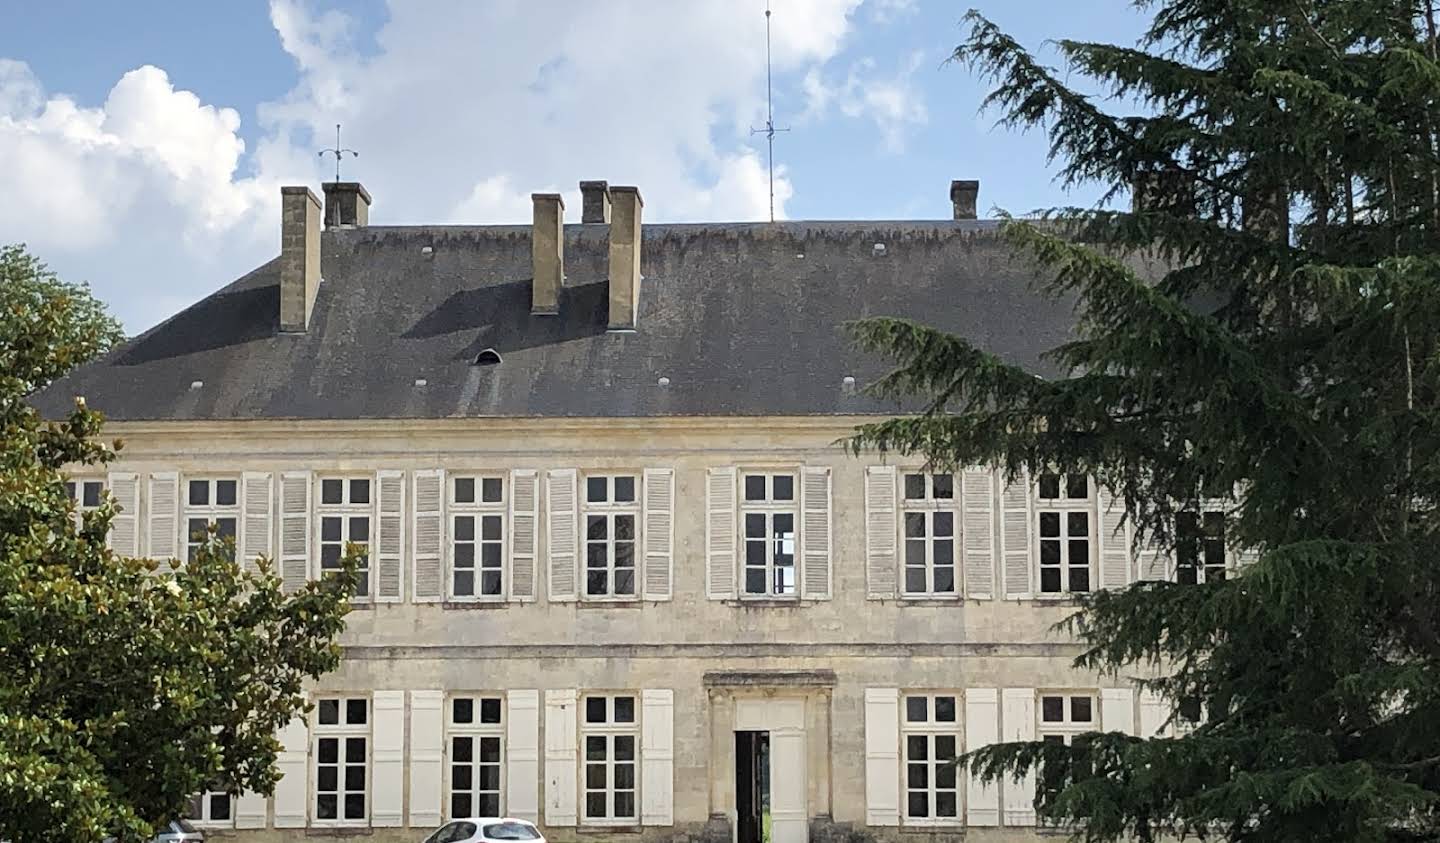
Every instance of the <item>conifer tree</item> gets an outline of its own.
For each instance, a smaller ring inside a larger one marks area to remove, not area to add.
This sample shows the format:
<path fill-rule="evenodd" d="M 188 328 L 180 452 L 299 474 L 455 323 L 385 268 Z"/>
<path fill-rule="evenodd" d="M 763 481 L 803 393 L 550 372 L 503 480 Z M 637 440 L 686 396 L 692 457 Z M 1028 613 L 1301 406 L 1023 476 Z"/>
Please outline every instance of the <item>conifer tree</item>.
<path fill-rule="evenodd" d="M 986 101 L 1005 127 L 1046 131 L 1062 185 L 1100 182 L 1114 199 L 1133 191 L 1130 211 L 1062 207 L 1002 224 L 1003 236 L 1046 268 L 1043 292 L 1075 302 L 1075 339 L 1048 352 L 1063 376 L 1041 379 L 965 340 L 906 320 L 870 319 L 852 326 L 860 346 L 887 355 L 897 366 L 874 390 L 920 404 L 918 413 L 862 427 L 850 444 L 857 449 L 924 454 L 939 465 L 997 464 L 1012 480 L 1028 469 L 1087 473 L 1124 503 L 1136 543 L 1173 556 L 1184 542 L 1176 518 L 1216 495 L 1227 499 L 1225 542 L 1252 561 L 1237 576 L 1195 584 L 1156 581 L 1084 595 L 1067 625 L 1082 645 L 1077 667 L 1136 680 L 1178 708 L 1198 704 L 1203 720 L 1173 739 L 1098 733 L 1073 745 L 1005 744 L 974 752 L 965 760 L 991 780 L 1035 770 L 1038 814 L 1088 840 L 1156 839 L 1166 834 L 1249 841 L 1412 840 L 1440 838 L 1440 563 L 1436 508 L 1440 493 L 1440 65 L 1430 0 L 1141 0 L 1151 25 L 1137 48 L 1064 40 L 1055 45 L 1068 67 L 1054 70 L 975 11 L 955 56 L 995 84 Z M 1087 96 L 1069 84 L 1090 79 L 1106 96 Z"/>

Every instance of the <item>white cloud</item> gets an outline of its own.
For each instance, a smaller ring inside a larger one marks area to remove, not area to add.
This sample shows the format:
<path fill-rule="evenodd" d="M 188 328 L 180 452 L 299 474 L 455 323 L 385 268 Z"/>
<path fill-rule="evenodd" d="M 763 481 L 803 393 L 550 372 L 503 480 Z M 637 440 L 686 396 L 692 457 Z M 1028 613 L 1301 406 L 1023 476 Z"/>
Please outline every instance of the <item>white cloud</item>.
<path fill-rule="evenodd" d="M 863 58 L 854 62 L 843 79 L 832 81 L 827 79 L 823 67 L 812 67 L 801 81 L 807 105 L 803 120 L 822 120 L 834 108 L 846 117 L 871 120 L 879 132 L 884 149 L 892 153 L 903 152 L 909 132 L 928 123 L 928 110 L 914 79 L 916 72 L 924 65 L 924 53 L 915 50 L 908 56 L 895 73 L 882 76 L 877 71 L 877 63 L 871 58 Z"/>

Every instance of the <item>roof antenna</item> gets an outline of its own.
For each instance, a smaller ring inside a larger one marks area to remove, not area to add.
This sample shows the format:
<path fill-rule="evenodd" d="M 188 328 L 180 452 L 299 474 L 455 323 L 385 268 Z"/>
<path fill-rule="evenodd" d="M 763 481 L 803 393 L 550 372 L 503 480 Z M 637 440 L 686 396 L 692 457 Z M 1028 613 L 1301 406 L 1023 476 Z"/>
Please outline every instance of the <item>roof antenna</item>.
<path fill-rule="evenodd" d="M 765 11 L 766 25 L 767 102 L 767 120 L 764 128 L 751 128 L 751 134 L 764 134 L 767 139 L 767 150 L 769 177 L 769 200 L 770 222 L 775 222 L 774 203 L 774 174 L 773 145 L 774 137 L 777 132 L 789 132 L 791 127 L 776 128 L 773 121 L 773 115 L 771 85 L 771 12 L 768 0 Z"/>
<path fill-rule="evenodd" d="M 353 157 L 358 157 L 358 152 L 352 149 L 343 148 L 341 144 L 341 124 L 336 123 L 336 138 L 335 147 L 322 150 L 317 155 L 322 158 L 328 154 L 333 155 L 336 161 L 335 182 L 339 183 L 341 179 L 341 162 L 344 155 L 348 153 Z M 339 225 L 339 203 L 335 202 L 335 217 L 330 224 Z"/>

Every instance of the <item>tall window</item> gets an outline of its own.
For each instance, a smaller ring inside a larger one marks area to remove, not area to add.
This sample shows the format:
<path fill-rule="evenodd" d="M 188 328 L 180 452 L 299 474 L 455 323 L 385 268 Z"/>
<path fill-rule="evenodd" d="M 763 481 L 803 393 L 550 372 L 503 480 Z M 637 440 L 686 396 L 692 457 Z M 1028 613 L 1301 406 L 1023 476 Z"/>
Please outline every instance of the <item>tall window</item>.
<path fill-rule="evenodd" d="M 357 563 L 360 577 L 356 597 L 367 598 L 371 593 L 369 551 L 371 536 L 372 512 L 371 480 L 367 478 L 347 478 L 327 477 L 321 479 L 321 490 L 319 507 L 320 537 L 320 567 L 322 576 L 339 572 L 348 544 L 360 545 L 361 553 Z"/>
<path fill-rule="evenodd" d="M 638 518 L 637 479 L 635 475 L 587 475 L 585 487 L 586 563 L 585 596 L 594 598 L 635 596 L 636 591 L 636 543 Z"/>
<path fill-rule="evenodd" d="M 104 481 L 96 479 L 67 481 L 65 485 L 68 496 L 74 504 L 74 516 L 77 529 L 83 526 L 84 520 L 86 514 L 99 508 L 103 501 Z"/>
<path fill-rule="evenodd" d="M 915 824 L 943 824 L 959 822 L 960 802 L 956 759 L 960 752 L 959 697 L 953 694 L 907 694 L 904 698 L 904 718 L 902 724 L 902 738 L 904 746 L 905 792 L 905 815 L 908 822 Z"/>
<path fill-rule="evenodd" d="M 503 699 L 497 696 L 457 696 L 450 699 L 449 724 L 450 741 L 449 776 L 449 817 L 454 818 L 504 816 L 502 808 L 503 732 Z"/>
<path fill-rule="evenodd" d="M 319 821 L 349 822 L 362 821 L 368 817 L 368 773 L 369 701 L 363 697 L 326 697 L 318 700 L 316 708 L 315 747 L 315 818 Z"/>
<path fill-rule="evenodd" d="M 637 803 L 637 757 L 638 731 L 636 697 L 632 695 L 598 695 L 584 697 L 582 739 L 584 756 L 584 820 L 596 824 L 632 824 L 638 820 Z"/>
<path fill-rule="evenodd" d="M 1089 482 L 1083 474 L 1043 474 L 1039 476 L 1037 512 L 1039 539 L 1039 576 L 1041 593 L 1056 594 L 1087 592 L 1091 589 L 1091 514 L 1093 509 Z"/>
<path fill-rule="evenodd" d="M 1042 741 L 1071 744 L 1077 735 L 1098 730 L 1094 717 L 1095 709 L 1094 696 L 1090 694 L 1042 694 L 1040 700 L 1040 715 L 1039 734 Z"/>
<path fill-rule="evenodd" d="M 235 479 L 190 479 L 186 488 L 186 522 L 187 560 L 192 560 L 208 539 L 208 530 L 213 525 L 216 529 L 218 538 L 231 541 L 230 552 L 233 554 L 239 516 L 238 483 Z"/>
<path fill-rule="evenodd" d="M 905 594 L 950 596 L 957 593 L 956 562 L 956 524 L 954 476 L 950 474 L 905 473 L 903 478 L 904 570 L 903 585 Z"/>
<path fill-rule="evenodd" d="M 744 594 L 790 597 L 798 594 L 795 562 L 797 510 L 795 488 L 795 475 L 791 473 L 748 473 L 743 475 L 742 511 L 744 535 Z"/>
<path fill-rule="evenodd" d="M 208 791 L 191 798 L 186 814 L 187 818 L 199 824 L 225 826 L 233 823 L 233 800 L 230 794 L 222 791 Z"/>
<path fill-rule="evenodd" d="M 452 525 L 450 547 L 451 556 L 450 597 L 459 600 L 496 600 L 504 597 L 505 485 L 501 476 L 454 476 L 451 485 L 451 501 Z"/>
<path fill-rule="evenodd" d="M 1223 581 L 1226 574 L 1225 516 L 1222 511 L 1209 510 L 1201 512 L 1186 511 L 1176 514 L 1177 537 L 1176 554 L 1178 582 L 1188 584 Z"/>

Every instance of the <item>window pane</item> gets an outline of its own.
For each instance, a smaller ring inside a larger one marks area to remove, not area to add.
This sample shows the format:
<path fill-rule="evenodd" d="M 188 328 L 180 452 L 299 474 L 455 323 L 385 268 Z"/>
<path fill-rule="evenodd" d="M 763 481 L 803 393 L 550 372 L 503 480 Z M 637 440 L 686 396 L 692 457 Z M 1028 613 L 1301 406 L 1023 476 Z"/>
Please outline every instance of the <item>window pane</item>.
<path fill-rule="evenodd" d="M 318 722 L 325 725 L 338 724 L 339 720 L 339 699 L 328 698 L 319 700 L 318 709 Z"/>
<path fill-rule="evenodd" d="M 234 506 L 237 501 L 237 483 L 233 480 L 220 480 L 216 482 L 216 493 L 215 498 L 217 506 Z"/>
<path fill-rule="evenodd" d="M 614 582 L 614 595 L 635 595 L 635 575 L 632 558 L 627 558 L 626 562 L 632 566 L 628 568 L 616 567 Z M 617 567 L 622 561 L 617 557 Z"/>
<path fill-rule="evenodd" d="M 468 790 L 472 789 L 474 784 L 473 775 L 473 767 L 468 763 L 452 765 L 452 788 L 459 790 L 461 789 Z"/>
<path fill-rule="evenodd" d="M 501 700 L 497 698 L 485 698 L 481 700 L 481 722 L 488 724 L 499 724 L 501 721 Z"/>
<path fill-rule="evenodd" d="M 317 797 L 317 818 L 322 819 L 337 819 L 337 808 L 338 802 L 337 797 L 333 794 L 322 794 Z"/>
<path fill-rule="evenodd" d="M 933 535 L 943 537 L 954 537 L 954 515 L 952 512 L 938 511 L 933 514 Z"/>
<path fill-rule="evenodd" d="M 502 523 L 503 519 L 497 515 L 488 515 L 481 518 L 481 538 L 488 541 L 499 541 L 502 537 Z"/>
<path fill-rule="evenodd" d="M 594 789 L 602 789 L 606 787 L 607 779 L 607 765 L 600 763 L 586 765 L 586 777 L 585 784 L 587 788 Z"/>
<path fill-rule="evenodd" d="M 924 539 L 907 539 L 905 543 L 905 564 L 908 566 L 916 566 L 923 570 L 926 563 L 925 550 L 926 545 Z"/>
<path fill-rule="evenodd" d="M 1088 514 L 1083 512 L 1071 512 L 1067 514 L 1067 534 L 1071 537 L 1080 537 L 1088 535 Z"/>
<path fill-rule="evenodd" d="M 592 503 L 603 503 L 608 501 L 608 478 L 601 476 L 593 476 L 587 477 L 586 484 L 586 501 Z"/>
<path fill-rule="evenodd" d="M 1057 512 L 1042 512 L 1039 517 L 1040 533 L 1041 537 L 1058 537 L 1060 534 L 1060 514 Z"/>
<path fill-rule="evenodd" d="M 482 566 L 488 569 L 497 569 L 501 567 L 502 559 L 502 549 L 500 543 L 496 542 L 492 543 L 487 543 L 482 546 L 482 551 L 481 558 Z"/>
<path fill-rule="evenodd" d="M 586 699 L 586 722 L 591 723 L 603 723 L 607 722 L 607 699 L 603 697 L 590 697 Z M 592 737 L 588 739 L 593 742 L 597 739 Z"/>
<path fill-rule="evenodd" d="M 209 501 L 209 485 L 208 481 L 198 480 L 191 480 L 188 484 L 188 503 L 193 506 L 208 505 Z"/>
<path fill-rule="evenodd" d="M 923 789 L 928 787 L 929 777 L 929 765 L 925 763 L 913 763 L 907 765 L 907 786 L 911 788 L 919 788 Z"/>
<path fill-rule="evenodd" d="M 905 571 L 905 589 L 907 593 L 917 593 L 922 594 L 926 592 L 926 570 L 923 565 L 919 567 L 907 567 Z"/>
<path fill-rule="evenodd" d="M 475 482 L 473 478 L 464 477 L 454 479 L 454 498 L 457 503 L 474 503 L 475 499 Z"/>
<path fill-rule="evenodd" d="M 913 761 L 920 761 L 928 759 L 928 740 L 926 736 L 922 735 L 910 735 L 906 737 L 907 745 L 907 758 Z"/>
<path fill-rule="evenodd" d="M 482 478 L 482 501 L 488 503 L 500 503 L 503 499 L 503 482 L 501 478 Z"/>
<path fill-rule="evenodd" d="M 633 735 L 618 735 L 614 737 L 614 759 L 618 761 L 633 761 L 635 758 L 635 739 Z"/>
<path fill-rule="evenodd" d="M 614 772 L 614 788 L 621 790 L 633 790 L 635 787 L 635 765 L 631 764 L 616 764 Z"/>
<path fill-rule="evenodd" d="M 773 500 L 778 501 L 789 501 L 794 499 L 794 478 L 790 475 L 775 475 L 773 478 Z"/>
<path fill-rule="evenodd" d="M 345 789 L 348 791 L 363 791 L 365 786 L 365 769 L 363 764 L 356 764 L 346 766 L 345 783 Z"/>
<path fill-rule="evenodd" d="M 767 593 L 766 582 L 766 572 L 763 568 L 747 568 L 745 578 L 745 592 L 748 594 L 763 594 Z"/>
<path fill-rule="evenodd" d="M 1063 722 L 1064 718 L 1064 698 L 1056 696 L 1044 696 L 1042 699 L 1042 722 Z"/>
<path fill-rule="evenodd" d="M 954 572 L 954 568 L 949 566 L 944 567 L 936 567 L 934 570 L 934 585 L 933 590 L 937 593 L 954 593 L 956 590 Z"/>
<path fill-rule="evenodd" d="M 936 816 L 940 817 L 953 818 L 958 816 L 957 805 L 957 794 L 952 792 L 937 792 L 936 797 Z"/>
<path fill-rule="evenodd" d="M 461 817 L 472 816 L 471 801 L 471 796 L 467 793 L 456 792 L 452 794 L 451 801 L 451 817 Z"/>
<path fill-rule="evenodd" d="M 1068 591 L 1081 593 L 1090 591 L 1089 572 L 1088 568 L 1078 567 L 1073 567 L 1069 569 L 1068 584 Z"/>
<path fill-rule="evenodd" d="M 1068 564 L 1072 566 L 1081 567 L 1088 567 L 1089 561 L 1089 544 L 1087 539 L 1072 539 L 1068 544 Z"/>
<path fill-rule="evenodd" d="M 339 740 L 335 738 L 323 738 L 319 740 L 318 751 L 318 759 L 321 764 L 331 764 L 338 763 L 339 757 Z"/>
<path fill-rule="evenodd" d="M 619 792 L 615 794 L 615 816 L 619 818 L 627 818 L 635 816 L 635 797 L 633 792 Z"/>
<path fill-rule="evenodd" d="M 324 479 L 321 484 L 321 503 L 330 505 L 342 504 L 344 500 L 343 495 L 343 482 L 338 479 Z"/>
<path fill-rule="evenodd" d="M 502 594 L 503 584 L 501 572 L 497 570 L 484 570 L 481 575 L 481 591 L 483 595 L 490 596 L 497 596 Z"/>
<path fill-rule="evenodd" d="M 923 499 L 925 496 L 925 477 L 921 474 L 906 474 L 904 477 L 904 495 L 906 499 Z"/>
<path fill-rule="evenodd" d="M 607 809 L 606 795 L 604 792 L 592 793 L 586 794 L 586 816 L 594 818 L 604 818 L 608 816 Z"/>
<path fill-rule="evenodd" d="M 1083 696 L 1076 696 L 1071 698 L 1071 720 L 1078 723 L 1089 723 L 1092 719 L 1092 702 L 1091 698 Z"/>
<path fill-rule="evenodd" d="M 766 538 L 766 519 L 765 515 L 756 513 L 748 513 L 745 517 L 745 536 L 748 538 Z"/>
<path fill-rule="evenodd" d="M 633 723 L 635 720 L 635 698 L 631 696 L 616 696 L 613 701 L 614 723 Z"/>
<path fill-rule="evenodd" d="M 468 724 L 474 722 L 474 700 L 470 698 L 455 698 L 452 703 L 452 722 L 459 724 Z"/>
<path fill-rule="evenodd" d="M 83 505 L 87 507 L 96 507 L 100 505 L 103 486 L 100 482 L 87 482 L 83 484 Z"/>
<path fill-rule="evenodd" d="M 921 696 L 906 697 L 906 718 L 907 722 L 915 722 L 922 723 L 928 721 L 928 698 Z"/>
<path fill-rule="evenodd" d="M 626 514 L 628 515 L 615 515 L 615 527 L 614 531 L 616 539 L 629 541 L 635 539 L 635 516 Z"/>
<path fill-rule="evenodd" d="M 473 760 L 473 739 L 469 737 L 458 736 L 452 739 L 452 759 L 457 762 L 467 763 Z"/>
<path fill-rule="evenodd" d="M 937 788 L 955 788 L 957 784 L 957 765 L 947 763 L 937 764 L 935 772 L 935 784 Z M 942 755 L 937 739 L 937 758 L 944 760 L 954 758 L 953 747 L 954 739 L 949 737 L 952 751 L 950 755 Z"/>
<path fill-rule="evenodd" d="M 360 738 L 349 738 L 346 740 L 345 759 L 347 763 L 363 763 L 366 757 L 365 748 L 366 742 L 365 738 Z"/>
<path fill-rule="evenodd" d="M 601 596 L 609 594 L 609 582 L 608 571 L 602 566 L 598 571 L 593 568 L 588 571 L 586 579 L 586 594 L 593 596 Z"/>
<path fill-rule="evenodd" d="M 949 566 L 953 565 L 954 559 L 954 544 L 953 539 L 944 539 L 934 541 L 933 563 L 938 566 Z"/>
<path fill-rule="evenodd" d="M 352 699 L 346 701 L 346 723 L 352 725 L 360 725 L 367 722 L 367 701 L 363 699 Z"/>
<path fill-rule="evenodd" d="M 1040 545 L 1040 562 L 1042 566 L 1058 566 L 1061 562 L 1061 546 L 1059 541 L 1053 540 L 1043 540 Z"/>
<path fill-rule="evenodd" d="M 744 479 L 744 499 L 748 501 L 762 501 L 766 500 L 766 479 L 764 475 L 747 475 Z"/>
<path fill-rule="evenodd" d="M 454 540 L 459 541 L 473 541 L 475 537 L 475 521 L 474 516 L 464 515 L 458 515 L 453 518 Z"/>
<path fill-rule="evenodd" d="M 499 793 L 494 793 L 481 794 L 478 801 L 479 809 L 479 815 L 488 817 L 500 815 Z M 474 824 L 465 824 L 469 832 L 462 831 L 456 840 L 464 840 L 474 835 Z"/>
<path fill-rule="evenodd" d="M 924 537 L 927 535 L 926 524 L 926 515 L 922 512 L 906 512 L 904 518 L 905 532 L 906 537 Z"/>
<path fill-rule="evenodd" d="M 949 761 L 956 757 L 957 740 L 955 735 L 935 735 L 935 759 L 938 761 Z"/>
<path fill-rule="evenodd" d="M 338 767 L 330 764 L 322 764 L 317 771 L 317 791 L 322 792 L 335 792 L 338 788 Z"/>
<path fill-rule="evenodd" d="M 321 519 L 321 540 L 327 542 L 337 542 L 343 539 L 342 519 L 335 517 L 326 517 Z"/>
<path fill-rule="evenodd" d="M 1061 592 L 1061 573 L 1059 568 L 1043 568 L 1040 572 L 1041 590 L 1044 593 L 1057 593 Z"/>
<path fill-rule="evenodd" d="M 614 487 L 614 498 L 617 503 L 629 503 L 635 501 L 636 485 L 636 478 L 632 476 L 618 476 L 613 479 Z"/>
<path fill-rule="evenodd" d="M 937 474 L 932 476 L 933 492 L 933 497 L 937 499 L 944 500 L 953 499 L 954 495 L 953 482 L 953 475 L 947 473 L 945 474 Z"/>
<path fill-rule="evenodd" d="M 498 763 L 498 750 L 495 761 L 484 764 L 479 768 L 479 775 L 478 788 L 483 791 L 498 791 L 500 787 L 500 768 Z"/>
<path fill-rule="evenodd" d="M 1066 477 L 1066 497 L 1072 499 L 1084 499 L 1088 497 L 1088 480 L 1086 476 L 1082 474 L 1068 474 Z"/>
<path fill-rule="evenodd" d="M 928 793 L 923 791 L 917 792 L 908 792 L 907 802 L 908 816 L 915 818 L 929 818 Z"/>
<path fill-rule="evenodd" d="M 348 539 L 353 542 L 364 543 L 369 541 L 369 529 L 370 523 L 368 517 L 351 517 L 349 520 L 349 534 Z"/>
<path fill-rule="evenodd" d="M 348 793 L 345 797 L 345 819 L 360 819 L 364 818 L 365 812 L 365 797 L 363 793 Z"/>
<path fill-rule="evenodd" d="M 367 479 L 352 479 L 350 482 L 350 498 L 349 502 L 355 504 L 368 504 L 370 501 L 370 481 Z"/>
<path fill-rule="evenodd" d="M 1039 497 L 1043 499 L 1059 499 L 1060 477 L 1055 474 L 1047 473 L 1040 475 L 1038 484 L 1039 488 Z"/>
<path fill-rule="evenodd" d="M 607 757 L 607 744 L 605 736 L 592 736 L 586 736 L 586 760 L 591 761 L 604 761 Z"/>
<path fill-rule="evenodd" d="M 956 698 L 952 696 L 940 696 L 935 698 L 935 718 L 937 722 L 955 722 L 957 710 Z"/>

